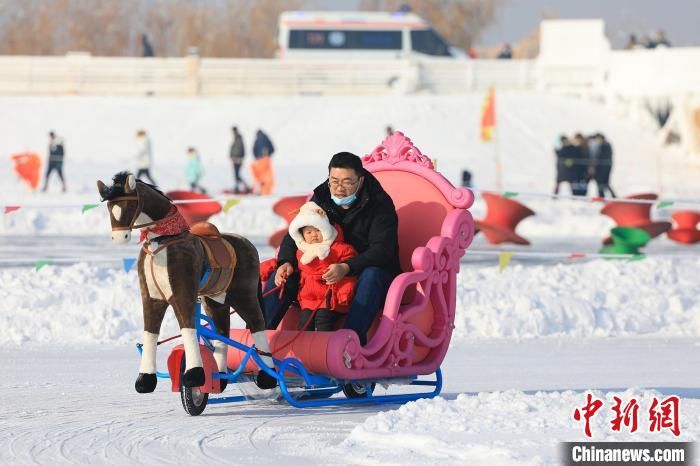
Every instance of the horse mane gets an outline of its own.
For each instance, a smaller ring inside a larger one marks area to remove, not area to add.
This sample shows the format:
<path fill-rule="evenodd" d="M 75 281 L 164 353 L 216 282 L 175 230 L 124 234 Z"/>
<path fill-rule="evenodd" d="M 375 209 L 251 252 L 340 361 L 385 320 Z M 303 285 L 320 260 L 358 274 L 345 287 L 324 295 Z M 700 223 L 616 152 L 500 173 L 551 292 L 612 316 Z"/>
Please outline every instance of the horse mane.
<path fill-rule="evenodd" d="M 122 171 L 114 175 L 112 182 L 112 186 L 108 187 L 106 192 L 103 197 L 103 201 L 108 201 L 118 197 L 128 195 L 125 191 L 125 187 L 128 176 L 133 174 L 128 171 Z M 147 186 L 155 191 L 167 199 L 171 201 L 171 199 L 156 186 L 137 179 L 137 184 L 142 184 Z"/>

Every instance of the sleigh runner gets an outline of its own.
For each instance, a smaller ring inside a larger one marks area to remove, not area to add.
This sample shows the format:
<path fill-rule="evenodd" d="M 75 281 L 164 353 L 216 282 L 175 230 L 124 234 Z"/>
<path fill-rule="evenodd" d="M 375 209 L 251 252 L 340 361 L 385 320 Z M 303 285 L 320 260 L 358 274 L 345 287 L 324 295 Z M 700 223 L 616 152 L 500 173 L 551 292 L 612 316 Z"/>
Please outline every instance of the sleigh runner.
<path fill-rule="evenodd" d="M 341 329 L 331 332 L 301 332 L 297 330 L 299 312 L 288 311 L 276 330 L 265 331 L 275 366 L 263 362 L 270 354 L 266 351 L 259 352 L 249 330 L 231 328 L 228 339 L 217 333 L 212 319 L 201 314 L 197 305 L 196 328 L 205 376 L 204 385 L 189 388 L 181 381 L 186 358 L 184 345 L 175 346 L 168 359 L 168 373 L 158 373 L 162 377 L 170 377 L 173 391 L 180 391 L 185 411 L 194 415 L 201 413 L 207 404 L 242 401 L 244 396 L 208 397 L 221 392 L 226 383 L 240 381 L 242 374 L 264 373 L 277 380 L 283 397 L 292 405 L 298 407 L 353 403 L 403 402 L 439 394 L 442 386 L 440 367 L 449 345 L 454 326 L 456 299 L 456 276 L 459 271 L 459 261 L 472 241 L 475 223 L 467 209 L 473 204 L 473 194 L 465 188 L 456 188 L 434 169 L 433 163 L 400 132 L 396 132 L 363 158 L 363 166 L 374 175 L 393 199 L 399 219 L 399 247 L 402 272 L 390 285 L 383 310 L 371 327 L 366 346 L 361 346 L 358 336 L 351 330 Z M 422 387 L 423 391 L 390 395 L 373 393 L 376 382 L 384 385 L 405 384 Z M 228 373 L 220 373 L 214 355 L 216 341 L 230 345 L 227 357 Z M 328 398 L 342 390 L 347 398 Z"/>

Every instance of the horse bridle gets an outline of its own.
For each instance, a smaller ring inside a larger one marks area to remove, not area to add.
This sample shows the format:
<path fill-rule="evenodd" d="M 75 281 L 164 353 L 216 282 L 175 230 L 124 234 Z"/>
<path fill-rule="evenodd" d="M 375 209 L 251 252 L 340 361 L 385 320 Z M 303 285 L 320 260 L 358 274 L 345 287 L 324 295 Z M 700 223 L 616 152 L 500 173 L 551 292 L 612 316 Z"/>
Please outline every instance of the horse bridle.
<path fill-rule="evenodd" d="M 141 197 L 137 194 L 120 196 L 109 200 L 111 203 L 123 201 L 132 201 L 136 200 L 138 202 L 137 209 L 128 226 L 118 227 L 112 227 L 112 231 L 130 230 L 138 229 L 156 224 L 162 222 L 167 216 L 164 219 L 156 220 L 138 225 L 135 225 L 136 220 L 142 212 L 143 206 L 143 202 Z"/>

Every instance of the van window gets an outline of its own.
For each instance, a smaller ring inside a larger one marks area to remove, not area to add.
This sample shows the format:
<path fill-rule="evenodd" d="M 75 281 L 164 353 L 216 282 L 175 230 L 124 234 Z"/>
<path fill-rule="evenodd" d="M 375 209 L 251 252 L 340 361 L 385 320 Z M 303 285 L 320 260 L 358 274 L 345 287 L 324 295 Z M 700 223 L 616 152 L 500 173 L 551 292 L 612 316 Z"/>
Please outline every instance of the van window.
<path fill-rule="evenodd" d="M 291 30 L 289 38 L 289 49 L 353 49 L 376 50 L 401 50 L 402 46 L 401 35 L 401 31 L 368 31 L 346 30 Z"/>
<path fill-rule="evenodd" d="M 434 56 L 451 56 L 448 45 L 443 40 L 436 32 L 430 29 L 424 30 L 413 30 L 410 32 L 411 36 L 412 50 L 421 53 Z"/>

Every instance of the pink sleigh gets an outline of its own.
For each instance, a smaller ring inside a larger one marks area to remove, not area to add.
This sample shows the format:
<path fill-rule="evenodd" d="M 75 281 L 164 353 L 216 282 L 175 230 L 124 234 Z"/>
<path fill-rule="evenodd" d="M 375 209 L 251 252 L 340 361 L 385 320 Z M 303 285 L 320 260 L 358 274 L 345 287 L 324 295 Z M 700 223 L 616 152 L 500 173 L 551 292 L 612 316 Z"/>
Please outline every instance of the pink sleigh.
<path fill-rule="evenodd" d="M 456 276 L 459 271 L 459 263 L 474 236 L 474 221 L 467 209 L 473 204 L 473 193 L 465 188 L 456 188 L 434 169 L 433 163 L 403 133 L 395 132 L 363 158 L 364 167 L 375 175 L 394 201 L 399 219 L 400 260 L 403 272 L 390 285 L 383 310 L 370 331 L 367 345 L 362 347 L 354 331 L 342 329 L 332 332 L 304 332 L 301 336 L 296 329 L 299 314 L 291 308 L 276 331 L 267 331 L 274 357 L 281 360 L 289 357 L 298 359 L 309 372 L 345 380 L 362 380 L 432 374 L 439 369 L 447 351 L 454 326 L 456 299 Z M 231 329 L 231 338 L 247 345 L 253 344 L 250 333 L 243 329 Z M 235 371 L 240 365 L 245 354 L 231 349 L 228 353 L 228 366 Z M 243 370 L 253 372 L 259 369 L 250 360 Z"/>

